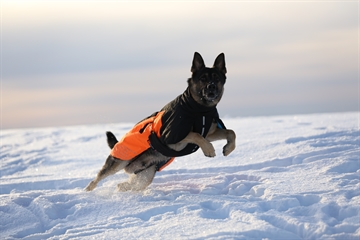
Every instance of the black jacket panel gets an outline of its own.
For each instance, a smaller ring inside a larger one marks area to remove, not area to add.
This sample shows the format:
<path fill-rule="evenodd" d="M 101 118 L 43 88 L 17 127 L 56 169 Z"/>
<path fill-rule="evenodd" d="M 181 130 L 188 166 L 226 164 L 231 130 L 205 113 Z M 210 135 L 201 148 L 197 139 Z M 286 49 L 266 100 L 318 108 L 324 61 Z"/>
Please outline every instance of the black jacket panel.
<path fill-rule="evenodd" d="M 162 118 L 162 126 L 160 130 L 160 139 L 154 134 L 151 135 L 149 139 L 152 147 L 164 155 L 171 157 L 184 156 L 196 151 L 199 147 L 194 144 L 188 144 L 182 151 L 175 151 L 167 147 L 168 144 L 176 144 L 182 140 L 192 131 L 200 134 L 205 138 L 213 122 L 218 123 L 223 129 L 225 127 L 219 117 L 216 107 L 205 107 L 198 103 L 191 97 L 190 91 L 188 88 L 184 93 L 180 95 L 161 109 L 161 111 L 165 111 Z"/>

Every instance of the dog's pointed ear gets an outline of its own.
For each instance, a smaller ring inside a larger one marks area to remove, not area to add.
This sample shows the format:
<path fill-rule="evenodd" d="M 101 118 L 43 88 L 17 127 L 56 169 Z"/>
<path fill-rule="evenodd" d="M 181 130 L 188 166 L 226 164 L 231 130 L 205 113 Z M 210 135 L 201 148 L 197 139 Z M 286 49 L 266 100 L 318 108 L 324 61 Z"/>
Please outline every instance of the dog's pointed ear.
<path fill-rule="evenodd" d="M 197 52 L 195 52 L 194 55 L 193 61 L 192 63 L 191 72 L 194 73 L 199 70 L 205 67 L 205 66 L 202 56 Z"/>
<path fill-rule="evenodd" d="M 215 60 L 214 65 L 215 69 L 216 68 L 223 73 L 226 74 L 227 72 L 225 65 L 225 57 L 224 53 L 220 53 L 222 54 L 219 54 Z"/>

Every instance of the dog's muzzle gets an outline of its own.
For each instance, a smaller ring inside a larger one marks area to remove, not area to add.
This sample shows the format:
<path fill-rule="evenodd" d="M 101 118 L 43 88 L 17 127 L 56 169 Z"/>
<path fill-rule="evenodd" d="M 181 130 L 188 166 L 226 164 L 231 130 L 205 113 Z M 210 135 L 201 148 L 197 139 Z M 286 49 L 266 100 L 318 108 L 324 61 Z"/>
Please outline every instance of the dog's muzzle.
<path fill-rule="evenodd" d="M 205 100 L 210 101 L 214 101 L 218 96 L 218 89 L 216 85 L 214 84 L 216 83 L 209 83 L 203 90 L 203 98 L 204 96 Z"/>

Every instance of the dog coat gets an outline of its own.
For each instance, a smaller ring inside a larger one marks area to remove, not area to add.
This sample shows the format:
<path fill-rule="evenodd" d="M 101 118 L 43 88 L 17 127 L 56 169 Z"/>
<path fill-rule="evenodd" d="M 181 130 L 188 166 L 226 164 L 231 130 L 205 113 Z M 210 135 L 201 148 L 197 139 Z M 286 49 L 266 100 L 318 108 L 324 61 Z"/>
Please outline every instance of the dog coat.
<path fill-rule="evenodd" d="M 188 135 L 190 131 L 196 132 L 200 134 L 205 138 L 213 122 L 217 123 L 219 128 L 226 129 L 223 123 L 220 119 L 217 111 L 216 106 L 210 107 L 203 106 L 195 101 L 191 96 L 189 87 L 185 92 L 163 107 L 160 111 L 155 113 L 138 123 L 127 133 L 123 137 L 114 147 L 110 154 L 114 157 L 123 160 L 130 160 L 150 148 L 151 148 L 170 158 L 159 163 L 156 170 L 160 171 L 167 166 L 177 157 L 187 155 L 197 151 L 199 147 L 195 144 L 188 144 L 185 148 L 180 151 L 176 151 L 169 148 L 167 144 L 175 144 L 181 141 Z"/>

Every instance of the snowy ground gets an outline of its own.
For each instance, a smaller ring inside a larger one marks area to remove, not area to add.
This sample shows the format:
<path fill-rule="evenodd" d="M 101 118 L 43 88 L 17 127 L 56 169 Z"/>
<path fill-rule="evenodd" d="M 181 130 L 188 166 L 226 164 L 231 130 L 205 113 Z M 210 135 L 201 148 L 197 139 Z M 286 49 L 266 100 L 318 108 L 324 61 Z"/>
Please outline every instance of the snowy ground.
<path fill-rule="evenodd" d="M 6 130 L 1 131 L 0 180 L 0 239 L 221 239 L 360 239 L 360 146 L 359 113 L 326 114 L 229 119 L 223 119 L 226 125 L 237 133 L 237 149 L 228 157 L 221 156 L 223 141 L 214 143 L 218 157 L 208 158 L 202 155 L 201 151 L 189 156 L 178 158 L 168 167 L 157 174 L 153 183 L 146 191 L 119 193 L 115 191 L 117 183 L 128 177 L 122 172 L 106 179 L 92 192 L 88 193 L 82 190 L 95 176 L 109 152 L 104 131 L 111 130 L 120 138 L 133 124 L 98 125 L 57 128 Z"/>

